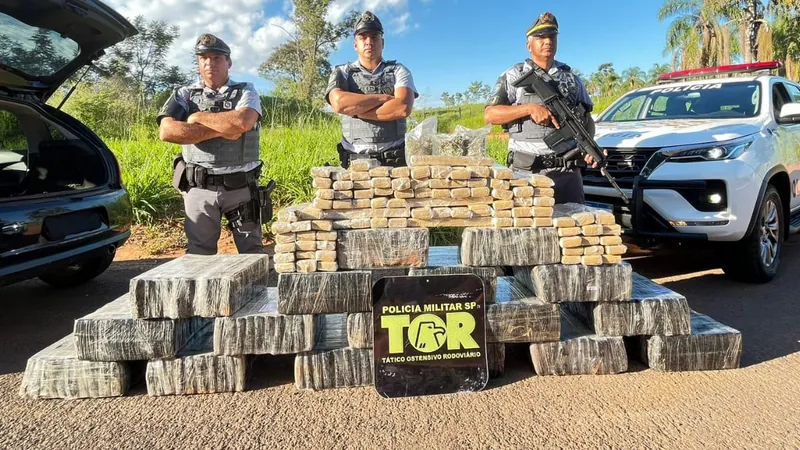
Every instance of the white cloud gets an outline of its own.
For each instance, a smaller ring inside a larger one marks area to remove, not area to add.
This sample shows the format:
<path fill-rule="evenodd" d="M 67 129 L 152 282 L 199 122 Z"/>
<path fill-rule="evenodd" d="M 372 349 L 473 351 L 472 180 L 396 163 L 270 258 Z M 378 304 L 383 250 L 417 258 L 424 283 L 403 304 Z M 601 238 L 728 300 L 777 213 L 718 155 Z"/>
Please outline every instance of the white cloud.
<path fill-rule="evenodd" d="M 110 6 L 129 19 L 142 15 L 147 21 L 160 20 L 180 26 L 180 36 L 176 41 L 168 58 L 171 64 L 176 64 L 185 69 L 189 69 L 192 48 L 197 37 L 204 32 L 210 32 L 221 38 L 232 48 L 233 73 L 257 75 L 258 68 L 280 44 L 286 42 L 295 29 L 288 18 L 294 8 L 292 0 L 234 0 L 211 2 L 203 0 L 106 0 Z M 351 10 L 363 11 L 368 9 L 381 16 L 388 33 L 401 34 L 412 26 L 409 22 L 411 16 L 408 10 L 408 0 L 337 0 L 329 8 L 328 20 L 339 21 Z M 271 1 L 281 11 L 281 15 L 269 17 L 264 12 L 264 7 Z"/>
<path fill-rule="evenodd" d="M 405 33 L 410 28 L 409 21 L 411 17 L 410 12 L 406 12 L 401 15 L 396 17 L 391 20 L 391 28 L 390 33 L 395 34 L 401 35 Z"/>

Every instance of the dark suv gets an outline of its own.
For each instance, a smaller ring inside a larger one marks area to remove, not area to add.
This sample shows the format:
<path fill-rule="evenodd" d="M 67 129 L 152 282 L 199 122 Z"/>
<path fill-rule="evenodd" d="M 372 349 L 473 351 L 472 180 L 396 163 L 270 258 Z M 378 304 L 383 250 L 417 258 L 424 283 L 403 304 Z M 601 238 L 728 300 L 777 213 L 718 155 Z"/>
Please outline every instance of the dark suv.
<path fill-rule="evenodd" d="M 122 185 L 120 169 L 114 155 L 94 133 L 79 121 L 44 102 L 70 77 L 102 54 L 105 49 L 136 33 L 136 29 L 120 15 L 101 3 L 90 0 L 28 1 L 0 0 L 0 137 L 0 286 L 35 277 L 57 287 L 74 286 L 85 282 L 104 272 L 112 262 L 117 248 L 129 238 L 132 212 L 128 194 Z"/>

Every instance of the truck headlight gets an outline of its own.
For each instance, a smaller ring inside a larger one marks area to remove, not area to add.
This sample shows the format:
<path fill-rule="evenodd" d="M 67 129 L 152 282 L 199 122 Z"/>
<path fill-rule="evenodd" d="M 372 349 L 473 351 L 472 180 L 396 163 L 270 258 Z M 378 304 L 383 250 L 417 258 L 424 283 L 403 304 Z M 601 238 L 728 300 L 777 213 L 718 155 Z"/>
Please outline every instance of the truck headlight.
<path fill-rule="evenodd" d="M 751 146 L 754 141 L 753 137 L 746 138 L 720 143 L 716 145 L 691 148 L 686 148 L 671 150 L 666 150 L 662 152 L 669 162 L 687 162 L 716 161 L 732 159 L 738 158 Z"/>

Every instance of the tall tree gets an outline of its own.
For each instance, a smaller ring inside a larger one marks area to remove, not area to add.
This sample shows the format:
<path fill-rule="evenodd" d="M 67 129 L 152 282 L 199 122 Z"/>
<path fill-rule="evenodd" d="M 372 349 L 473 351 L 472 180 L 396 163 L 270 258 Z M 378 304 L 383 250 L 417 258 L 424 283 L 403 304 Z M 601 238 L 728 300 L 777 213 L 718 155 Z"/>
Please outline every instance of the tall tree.
<path fill-rule="evenodd" d="M 647 73 L 642 70 L 638 67 L 631 67 L 623 71 L 621 75 L 622 81 L 626 89 L 634 89 L 642 86 L 646 81 L 647 77 Z"/>
<path fill-rule="evenodd" d="M 469 103 L 475 103 L 480 101 L 483 84 L 481 81 L 472 81 L 468 87 L 465 93 L 465 97 Z"/>
<path fill-rule="evenodd" d="M 480 93 L 481 100 L 484 102 L 488 102 L 492 94 L 492 87 L 487 84 L 483 84 Z"/>
<path fill-rule="evenodd" d="M 786 4 L 777 4 L 773 5 L 775 17 L 773 24 L 773 34 L 772 47 L 773 53 L 772 58 L 780 60 L 784 62 L 786 69 L 786 76 L 794 80 L 800 80 L 800 4 L 791 5 L 787 0 Z"/>
<path fill-rule="evenodd" d="M 729 0 L 667 0 L 658 12 L 658 18 L 662 21 L 674 17 L 668 28 L 665 53 L 673 55 L 673 69 L 685 69 L 722 64 L 730 61 L 732 56 L 731 35 L 733 30 L 721 22 L 729 8 Z"/>
<path fill-rule="evenodd" d="M 261 76 L 275 83 L 279 92 L 289 93 L 299 99 L 309 103 L 319 103 L 325 86 L 326 77 L 330 72 L 329 56 L 340 41 L 351 35 L 353 27 L 358 17 L 358 12 L 351 11 L 342 21 L 336 24 L 326 21 L 327 14 L 334 0 L 295 0 L 293 13 L 290 19 L 295 31 L 284 30 L 289 36 L 289 40 L 280 46 L 275 51 L 260 67 L 259 72 Z"/>
<path fill-rule="evenodd" d="M 619 86 L 621 79 L 613 66 L 613 63 L 604 63 L 599 66 L 596 72 L 591 75 L 587 88 L 592 96 L 604 96 L 612 94 Z"/>
<path fill-rule="evenodd" d="M 127 81 L 137 88 L 140 93 L 140 100 L 144 103 L 151 99 L 155 94 L 168 87 L 173 83 L 185 81 L 189 76 L 183 73 L 178 66 L 167 64 L 167 55 L 171 46 L 179 36 L 179 27 L 175 25 L 169 25 L 163 21 L 146 21 L 143 16 L 137 16 L 131 23 L 137 28 L 139 33 L 124 40 L 111 48 L 97 64 L 101 69 L 112 77 L 119 77 Z"/>
<path fill-rule="evenodd" d="M 767 9 L 767 2 L 760 0 L 706 0 L 710 8 L 722 14 L 726 20 L 726 24 L 731 24 L 738 28 L 739 40 L 742 50 L 742 55 L 745 62 L 759 61 L 759 47 L 763 44 L 769 45 L 771 41 L 771 34 L 769 24 L 765 17 Z"/>
<path fill-rule="evenodd" d="M 646 80 L 648 84 L 653 84 L 657 82 L 659 76 L 670 71 L 670 65 L 666 64 L 656 64 L 647 72 L 647 76 Z"/>
<path fill-rule="evenodd" d="M 445 107 L 452 107 L 454 103 L 454 101 L 452 95 L 447 92 L 443 92 L 441 95 L 440 99 L 441 99 Z"/>

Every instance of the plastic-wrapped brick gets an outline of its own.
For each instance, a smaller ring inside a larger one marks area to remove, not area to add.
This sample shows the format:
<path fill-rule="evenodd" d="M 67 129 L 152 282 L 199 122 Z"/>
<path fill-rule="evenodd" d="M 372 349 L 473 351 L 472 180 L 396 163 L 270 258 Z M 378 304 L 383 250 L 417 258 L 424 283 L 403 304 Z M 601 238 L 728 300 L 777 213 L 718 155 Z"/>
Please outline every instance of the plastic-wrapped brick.
<path fill-rule="evenodd" d="M 186 255 L 161 265 L 131 279 L 130 284 L 131 303 L 134 318 L 185 318 L 194 316 L 209 317 L 230 316 L 244 304 L 252 298 L 254 294 L 267 285 L 269 269 L 269 256 L 264 254 L 242 254 L 238 255 L 214 255 L 210 256 Z"/>
<path fill-rule="evenodd" d="M 500 267 L 474 267 L 462 265 L 459 258 L 459 246 L 436 246 L 430 248 L 429 255 L 428 266 L 424 268 L 414 268 L 410 269 L 409 274 L 414 276 L 435 275 L 473 274 L 479 277 L 484 281 L 485 291 L 485 301 L 487 304 L 494 303 L 498 276 L 502 273 Z"/>
<path fill-rule="evenodd" d="M 685 371 L 725 370 L 740 367 L 742 348 L 742 336 L 739 331 L 718 322 L 708 316 L 692 311 L 691 316 L 691 335 L 657 336 L 641 337 L 644 359 L 649 367 L 655 370 L 675 372 Z"/>
<path fill-rule="evenodd" d="M 520 266 L 558 263 L 561 258 L 561 250 L 558 244 L 558 237 L 555 228 L 505 228 L 501 229 L 487 228 L 466 228 L 462 233 L 461 260 L 463 264 L 471 266 Z"/>
<path fill-rule="evenodd" d="M 292 354 L 312 350 L 314 343 L 314 316 L 309 314 L 287 315 L 278 313 L 278 289 L 270 286 L 232 316 L 214 319 L 214 351 L 215 355 L 278 354 Z"/>
<path fill-rule="evenodd" d="M 74 332 L 77 358 L 82 360 L 101 361 L 124 361 L 145 360 L 175 356 L 194 334 L 208 324 L 210 320 L 197 317 L 182 319 L 133 319 L 131 312 L 130 294 L 126 293 L 117 299 L 107 304 L 96 311 L 76 320 L 74 324 Z"/>
<path fill-rule="evenodd" d="M 240 392 L 245 389 L 246 371 L 246 356 L 216 356 L 213 351 L 213 327 L 209 326 L 200 333 L 174 358 L 167 358 L 148 361 L 146 371 L 146 382 L 148 395 L 153 396 L 204 394 L 231 392 Z"/>
<path fill-rule="evenodd" d="M 626 302 L 631 300 L 632 292 L 632 269 L 629 263 L 624 263 L 613 265 L 591 266 L 554 264 L 542 265 L 531 267 L 513 267 L 515 277 L 535 293 L 538 298 L 550 303 L 579 302 Z"/>
<path fill-rule="evenodd" d="M 282 314 L 309 314 L 359 312 L 371 311 L 372 305 L 372 280 L 370 271 L 342 271 L 340 272 L 319 272 L 306 274 L 298 273 L 288 273 L 280 274 L 278 278 L 278 312 Z"/>
<path fill-rule="evenodd" d="M 424 267 L 427 263 L 427 256 L 429 244 L 429 232 L 426 228 L 410 229 L 402 229 L 389 228 L 385 229 L 357 230 L 344 230 L 339 232 L 337 259 L 340 269 L 367 269 L 393 267 Z"/>
<path fill-rule="evenodd" d="M 622 337 L 601 337 L 594 334 L 574 316 L 566 311 L 561 311 L 561 341 L 553 342 L 533 343 L 530 347 L 531 357 L 536 373 L 541 376 L 554 375 L 593 375 L 614 374 L 626 372 L 628 368 L 628 356 Z"/>
<path fill-rule="evenodd" d="M 114 397 L 123 396 L 129 388 L 131 377 L 129 364 L 122 362 L 81 361 L 76 356 L 74 335 L 70 334 L 32 356 L 28 359 L 20 390 L 21 395 L 37 399 L 52 398 L 68 399 Z"/>
<path fill-rule="evenodd" d="M 297 355 L 295 361 L 295 385 L 298 389 L 307 390 L 318 390 L 367 386 L 374 384 L 374 367 L 372 349 L 341 348 L 333 350 L 308 352 Z"/>
<path fill-rule="evenodd" d="M 372 313 L 354 313 L 347 316 L 347 336 L 349 346 L 353 348 L 373 348 L 373 318 Z"/>
<path fill-rule="evenodd" d="M 546 303 L 536 297 L 527 288 L 512 277 L 498 277 L 496 303 L 487 306 L 486 316 L 487 328 L 487 342 L 527 343 L 559 340 L 560 332 L 560 321 L 558 305 Z"/>

